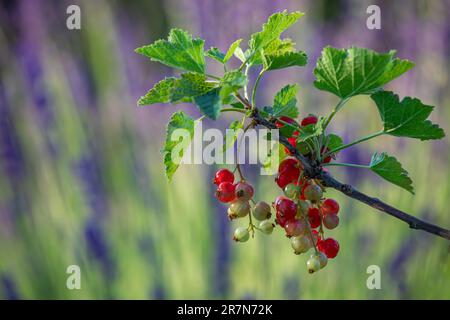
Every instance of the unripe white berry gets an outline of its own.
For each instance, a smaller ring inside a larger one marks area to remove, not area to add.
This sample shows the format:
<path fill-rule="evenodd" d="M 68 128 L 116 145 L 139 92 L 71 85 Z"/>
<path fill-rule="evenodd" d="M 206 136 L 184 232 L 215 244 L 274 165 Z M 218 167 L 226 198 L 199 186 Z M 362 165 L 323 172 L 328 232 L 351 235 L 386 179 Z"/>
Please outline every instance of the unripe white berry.
<path fill-rule="evenodd" d="M 244 227 L 240 227 L 236 229 L 233 236 L 233 240 L 239 242 L 245 242 L 249 240 L 249 233 L 248 228 Z"/>
<path fill-rule="evenodd" d="M 316 255 L 312 255 L 310 259 L 308 259 L 307 264 L 308 271 L 309 273 L 313 273 L 318 271 L 321 269 L 321 265 L 319 259 Z"/>
<path fill-rule="evenodd" d="M 249 214 L 250 210 L 250 205 L 248 201 L 237 200 L 231 204 L 229 208 L 231 212 L 235 214 L 237 218 L 238 217 L 244 217 Z"/>
<path fill-rule="evenodd" d="M 311 242 L 307 236 L 303 235 L 295 237 L 293 237 L 291 239 L 291 245 L 294 250 L 295 255 L 296 254 L 299 254 L 307 252 L 311 247 Z"/>
<path fill-rule="evenodd" d="M 275 226 L 275 224 L 268 220 L 263 220 L 265 221 L 261 221 L 259 225 L 259 229 L 264 233 L 267 234 L 271 234 Z"/>
<path fill-rule="evenodd" d="M 268 219 L 271 217 L 271 208 L 269 204 L 263 201 L 260 201 L 256 203 L 252 211 L 254 218 L 260 221 Z"/>

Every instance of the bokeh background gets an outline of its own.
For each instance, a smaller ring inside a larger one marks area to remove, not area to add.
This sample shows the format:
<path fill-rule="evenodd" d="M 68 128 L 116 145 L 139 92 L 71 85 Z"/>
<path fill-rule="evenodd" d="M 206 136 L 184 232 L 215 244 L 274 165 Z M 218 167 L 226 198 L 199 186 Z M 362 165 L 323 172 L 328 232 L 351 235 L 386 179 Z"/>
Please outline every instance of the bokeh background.
<path fill-rule="evenodd" d="M 432 118 L 449 133 L 450 105 L 449 77 L 450 69 L 450 1 L 331 1 L 218 0 L 50 1 L 0 1 L 0 297 L 6 299 L 135 299 L 185 299 L 189 298 L 278 299 L 450 299 L 450 255 L 448 242 L 420 231 L 412 231 L 403 223 L 363 205 L 346 199 L 337 192 L 329 190 L 328 195 L 339 200 L 342 208 L 340 228 L 329 233 L 341 242 L 341 253 L 323 271 L 312 276 L 305 271 L 306 257 L 294 255 L 282 231 L 267 237 L 257 234 L 255 240 L 244 244 L 231 243 L 232 228 L 245 222 L 227 222 L 225 207 L 214 199 L 211 181 L 216 166 L 192 165 L 181 167 L 170 185 L 165 180 L 160 153 L 164 136 L 164 128 L 172 112 L 179 108 L 197 117 L 197 109 L 191 105 L 136 107 L 136 100 L 156 82 L 173 71 L 134 53 L 134 48 L 165 37 L 171 27 L 180 27 L 206 39 L 206 47 L 215 46 L 225 50 L 231 42 L 257 31 L 272 12 L 285 9 L 302 11 L 307 14 L 287 33 L 311 57 L 308 67 L 272 72 L 263 79 L 258 104 L 268 104 L 277 90 L 287 83 L 300 82 L 299 102 L 301 114 L 328 112 L 337 100 L 330 94 L 314 89 L 312 70 L 322 47 L 326 45 L 345 47 L 356 45 L 383 51 L 397 48 L 399 57 L 416 61 L 416 68 L 387 86 L 401 95 L 415 96 L 436 107 Z M 449 199 L 450 195 L 449 140 L 426 142 L 395 138 L 382 138 L 341 153 L 341 161 L 367 164 L 373 151 L 386 151 L 398 157 L 415 181 L 416 197 L 362 170 L 333 169 L 333 173 L 343 180 L 406 211 L 443 226 L 450 227 Z M 378 129 L 381 123 L 373 104 L 366 96 L 352 99 L 336 118 L 334 129 L 348 141 Z M 257 198 L 271 201 L 279 192 L 271 177 L 260 176 L 258 166 L 246 166 L 247 177 L 256 187 Z M 71 4 L 81 5 L 83 29 L 71 31 L 66 28 L 66 7 Z M 366 7 L 375 3 L 381 6 L 382 30 L 366 29 Z M 66 285 L 66 267 L 73 264 L 81 267 L 81 290 L 67 290 Z M 368 265 L 380 265 L 382 290 L 367 290 Z M 225 117 L 216 123 L 206 120 L 205 125 L 224 127 L 232 118 Z M 211 65 L 211 73 L 218 72 L 217 66 Z"/>

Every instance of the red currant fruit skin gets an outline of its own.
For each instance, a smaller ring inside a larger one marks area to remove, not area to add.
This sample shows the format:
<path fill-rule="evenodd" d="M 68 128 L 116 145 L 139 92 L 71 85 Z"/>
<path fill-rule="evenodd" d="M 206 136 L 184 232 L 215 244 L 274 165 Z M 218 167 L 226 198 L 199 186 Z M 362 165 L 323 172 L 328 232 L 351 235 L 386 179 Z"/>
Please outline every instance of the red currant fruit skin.
<path fill-rule="evenodd" d="M 220 171 L 219 169 L 215 175 L 214 181 L 214 185 L 215 183 L 218 187 L 222 182 L 227 182 L 234 183 L 234 174 L 230 171 L 227 169 L 220 169 Z"/>
<path fill-rule="evenodd" d="M 277 211 L 276 214 L 276 223 L 283 228 L 285 227 L 285 226 L 288 221 L 289 220 L 285 217 L 284 216 L 281 212 Z"/>
<path fill-rule="evenodd" d="M 290 237 L 295 236 L 299 236 L 303 234 L 305 230 L 305 226 L 302 220 L 293 219 L 288 221 L 287 221 L 284 227 L 287 236 Z"/>
<path fill-rule="evenodd" d="M 309 115 L 311 116 L 308 116 L 302 119 L 301 124 L 301 126 L 306 126 L 312 124 L 316 124 L 318 122 L 318 118 L 314 115 Z"/>
<path fill-rule="evenodd" d="M 327 258 L 331 259 L 336 257 L 339 251 L 340 247 L 338 241 L 332 238 L 328 238 L 321 241 L 321 245 L 317 248 L 327 256 Z"/>
<path fill-rule="evenodd" d="M 281 172 L 275 179 L 275 181 L 280 188 L 283 189 L 289 184 L 295 180 L 285 174 L 281 174 Z"/>
<path fill-rule="evenodd" d="M 241 183 L 237 183 L 235 188 L 236 196 L 237 198 L 241 200 L 246 201 L 250 200 L 253 196 L 254 194 L 254 190 L 252 186 L 246 182 L 239 182 Z"/>
<path fill-rule="evenodd" d="M 310 208 L 308 211 L 308 217 L 311 228 L 315 228 L 319 227 L 321 223 L 321 219 L 319 211 L 317 208 Z"/>
<path fill-rule="evenodd" d="M 300 168 L 295 166 L 284 166 L 284 169 L 278 173 L 278 177 L 275 180 L 278 186 L 282 189 L 284 189 L 289 183 L 296 182 L 298 179 L 300 175 Z"/>
<path fill-rule="evenodd" d="M 215 194 L 219 201 L 226 203 L 234 201 L 236 199 L 235 190 L 235 186 L 233 183 L 229 182 L 222 182 L 219 186 Z"/>
<path fill-rule="evenodd" d="M 298 160 L 297 160 L 294 158 L 285 158 L 279 165 L 278 172 L 282 172 L 287 169 L 290 168 L 298 168 L 299 164 Z"/>
<path fill-rule="evenodd" d="M 324 215 L 327 214 L 338 214 L 340 208 L 338 203 L 336 200 L 332 199 L 325 199 L 322 204 L 321 209 L 321 210 Z"/>
<path fill-rule="evenodd" d="M 289 117 L 285 116 L 281 116 L 280 119 L 281 120 L 290 124 L 296 125 L 297 124 L 295 120 Z M 285 124 L 279 121 L 276 121 L 275 124 L 278 129 L 279 129 L 285 126 Z"/>
<path fill-rule="evenodd" d="M 279 212 L 281 214 L 280 215 L 288 221 L 289 220 L 294 219 L 297 213 L 297 206 L 294 201 L 286 197 L 280 196 L 275 200 L 275 208 L 277 212 L 277 216 Z"/>

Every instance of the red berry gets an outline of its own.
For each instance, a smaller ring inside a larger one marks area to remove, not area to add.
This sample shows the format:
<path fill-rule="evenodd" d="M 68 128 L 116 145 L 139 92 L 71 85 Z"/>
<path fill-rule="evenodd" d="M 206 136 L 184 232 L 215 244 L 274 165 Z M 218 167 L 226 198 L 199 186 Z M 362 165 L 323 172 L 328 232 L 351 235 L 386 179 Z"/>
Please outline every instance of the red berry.
<path fill-rule="evenodd" d="M 311 228 L 315 228 L 319 227 L 321 223 L 321 219 L 319 211 L 317 208 L 310 208 L 308 211 L 308 217 Z"/>
<path fill-rule="evenodd" d="M 300 168 L 296 167 L 285 167 L 284 171 L 279 172 L 278 176 L 275 180 L 278 186 L 282 189 L 283 189 L 290 183 L 296 183 L 300 175 Z"/>
<path fill-rule="evenodd" d="M 331 230 L 337 227 L 339 223 L 339 217 L 335 214 L 326 214 L 323 218 L 323 224 L 326 228 Z"/>
<path fill-rule="evenodd" d="M 317 247 L 319 250 L 324 253 L 327 257 L 328 258 L 332 258 L 336 257 L 339 251 L 340 247 L 338 241 L 332 238 L 328 238 L 321 241 L 321 245 Z"/>
<path fill-rule="evenodd" d="M 310 115 L 301 120 L 301 126 L 306 126 L 312 124 L 316 124 L 318 122 L 318 118 L 317 117 L 313 115 Z"/>
<path fill-rule="evenodd" d="M 280 188 L 283 189 L 294 180 L 292 178 L 287 175 L 283 174 L 279 174 L 278 177 L 275 178 L 275 181 Z"/>
<path fill-rule="evenodd" d="M 298 236 L 304 233 L 305 229 L 305 225 L 303 221 L 295 219 L 287 221 L 284 227 L 287 236 Z"/>
<path fill-rule="evenodd" d="M 230 182 L 222 182 L 219 186 L 215 194 L 219 201 L 226 203 L 235 200 L 236 197 L 235 192 L 235 185 Z"/>
<path fill-rule="evenodd" d="M 299 162 L 297 159 L 293 158 L 285 158 L 279 165 L 278 172 L 282 172 L 287 169 L 289 168 L 291 169 L 298 168 L 299 164 Z"/>
<path fill-rule="evenodd" d="M 297 124 L 295 120 L 289 117 L 285 116 L 281 116 L 280 119 L 281 120 L 287 123 L 295 125 Z M 276 121 L 275 124 L 278 129 L 279 129 L 285 126 L 285 124 L 279 121 Z"/>
<path fill-rule="evenodd" d="M 252 186 L 246 182 L 239 182 L 241 183 L 237 183 L 235 189 L 236 197 L 241 200 L 246 201 L 250 200 L 253 196 L 254 192 L 254 190 Z"/>
<path fill-rule="evenodd" d="M 325 199 L 322 204 L 321 209 L 321 210 L 324 215 L 327 214 L 337 214 L 339 211 L 339 206 L 338 202 L 333 199 Z"/>
<path fill-rule="evenodd" d="M 285 226 L 288 221 L 289 220 L 280 213 L 282 212 L 277 211 L 276 214 L 276 220 L 277 224 L 284 228 Z"/>
<path fill-rule="evenodd" d="M 281 217 L 285 218 L 287 221 L 292 219 L 296 216 L 297 212 L 297 206 L 294 201 L 291 200 L 286 197 L 280 196 L 276 198 L 275 203 L 275 208 L 277 212 L 277 217 L 279 212 Z"/>
<path fill-rule="evenodd" d="M 233 183 L 234 181 L 234 175 L 232 172 L 227 169 L 219 169 L 215 175 L 214 182 L 217 186 L 221 184 L 220 183 L 224 182 L 228 182 Z"/>

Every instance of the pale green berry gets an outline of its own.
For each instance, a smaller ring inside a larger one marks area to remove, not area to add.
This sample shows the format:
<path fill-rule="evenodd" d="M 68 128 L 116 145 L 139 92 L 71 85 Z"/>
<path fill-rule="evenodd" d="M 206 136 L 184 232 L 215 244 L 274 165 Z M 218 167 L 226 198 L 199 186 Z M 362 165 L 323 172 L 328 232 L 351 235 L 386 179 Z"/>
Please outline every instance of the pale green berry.
<path fill-rule="evenodd" d="M 249 214 L 250 210 L 250 205 L 248 201 L 237 200 L 231 204 L 229 208 L 231 212 L 235 214 L 237 218 L 238 217 L 244 217 Z"/>
<path fill-rule="evenodd" d="M 284 188 L 284 192 L 286 196 L 287 197 L 293 199 L 297 198 L 299 193 L 299 188 L 293 183 L 291 183 L 285 186 L 287 187 Z"/>
<path fill-rule="evenodd" d="M 229 220 L 233 220 L 237 218 L 237 215 L 232 211 L 230 207 L 227 209 L 227 213 Z"/>
<path fill-rule="evenodd" d="M 295 237 L 293 237 L 291 239 L 291 245 L 294 250 L 295 255 L 296 254 L 299 254 L 307 252 L 311 247 L 311 242 L 307 236 L 303 235 Z"/>
<path fill-rule="evenodd" d="M 271 234 L 275 226 L 275 224 L 268 220 L 263 220 L 265 221 L 261 221 L 259 225 L 259 229 L 264 233 L 267 234 Z"/>
<path fill-rule="evenodd" d="M 252 213 L 255 218 L 256 219 L 260 221 L 268 219 L 271 217 L 271 208 L 269 204 L 263 201 L 260 201 L 256 203 L 252 211 Z"/>
<path fill-rule="evenodd" d="M 323 253 L 319 251 L 320 252 L 316 253 L 317 256 L 319 260 L 321 269 L 325 267 L 327 264 L 328 259 L 326 255 Z"/>
<path fill-rule="evenodd" d="M 304 191 L 304 195 L 306 199 L 314 202 L 318 201 L 322 198 L 323 194 L 321 187 L 317 185 L 310 185 L 306 187 Z"/>
<path fill-rule="evenodd" d="M 249 233 L 248 228 L 244 227 L 239 227 L 234 231 L 233 240 L 237 242 L 245 242 L 249 240 Z"/>
<path fill-rule="evenodd" d="M 313 255 L 309 260 L 308 258 L 307 265 L 308 271 L 309 273 L 313 273 L 319 271 L 321 268 L 320 260 L 319 259 L 316 255 Z"/>

